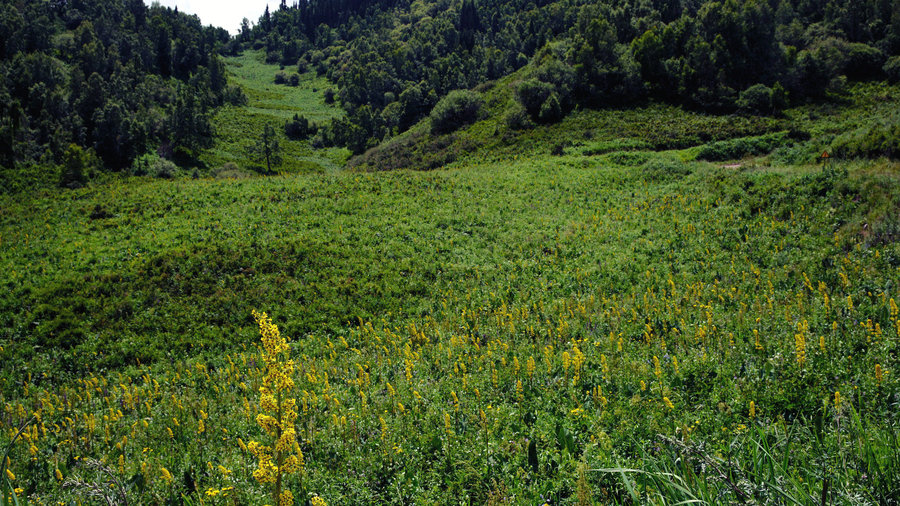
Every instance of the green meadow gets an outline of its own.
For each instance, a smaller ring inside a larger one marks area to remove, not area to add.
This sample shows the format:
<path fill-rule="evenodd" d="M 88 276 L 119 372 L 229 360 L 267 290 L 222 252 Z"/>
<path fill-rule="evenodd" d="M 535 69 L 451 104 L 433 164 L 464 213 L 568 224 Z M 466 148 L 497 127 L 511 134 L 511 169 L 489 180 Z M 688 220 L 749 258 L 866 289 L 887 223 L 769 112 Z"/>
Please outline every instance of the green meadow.
<path fill-rule="evenodd" d="M 337 170 L 346 162 L 349 152 L 341 148 L 313 149 L 308 140 L 291 140 L 284 135 L 284 124 L 296 114 L 300 114 L 314 123 L 321 123 L 343 115 L 343 111 L 338 104 L 325 104 L 324 91 L 329 88 L 336 91 L 337 87 L 311 71 L 299 76 L 298 86 L 275 84 L 274 77 L 280 70 L 279 66 L 264 63 L 264 53 L 260 51 L 246 50 L 240 56 L 224 58 L 229 77 L 229 81 L 240 86 L 249 101 L 245 106 L 226 105 L 217 109 L 212 122 L 216 133 L 213 147 L 205 152 L 200 158 L 201 163 L 214 168 L 230 163 L 242 169 L 263 165 L 250 159 L 247 149 L 261 136 L 264 126 L 268 124 L 275 129 L 282 152 L 284 163 L 273 170 L 284 173 L 318 173 Z M 296 69 L 284 69 L 285 74 L 296 73 Z"/>
<path fill-rule="evenodd" d="M 14 486 L 35 502 L 75 502 L 85 491 L 63 483 L 107 479 L 84 459 L 101 461 L 121 482 L 125 494 L 145 502 L 264 503 L 266 491 L 250 476 L 258 464 L 245 445 L 265 437 L 255 423 L 262 374 L 251 310 L 266 311 L 290 340 L 300 417 L 297 424 L 305 469 L 285 481 L 298 497 L 320 496 L 331 503 L 621 503 L 677 500 L 787 502 L 887 502 L 897 493 L 896 388 L 898 250 L 896 243 L 897 167 L 889 162 L 790 167 L 745 161 L 737 168 L 682 160 L 668 153 L 630 153 L 523 157 L 432 172 L 338 173 L 227 180 L 138 180 L 72 191 L 3 198 L 2 239 L 2 361 L 21 365 L 2 370 L 3 431 L 9 441 L 18 426 L 39 413 L 9 452 Z"/>
<path fill-rule="evenodd" d="M 273 491 L 253 476 L 267 469 L 259 447 L 278 447 L 264 428 L 272 382 L 253 311 L 265 312 L 287 340 L 292 383 L 276 402 L 280 413 L 296 410 L 294 459 L 281 482 L 299 504 L 670 504 L 699 503 L 890 504 L 900 491 L 897 391 L 900 171 L 890 159 L 814 161 L 821 150 L 868 147 L 889 119 L 896 86 L 858 84 L 838 102 L 798 107 L 772 118 L 707 115 L 655 103 L 630 110 L 578 110 L 558 124 L 515 130 L 498 117 L 512 99 L 507 82 L 485 90 L 487 117 L 458 132 L 436 137 L 424 123 L 344 167 L 349 152 L 281 139 L 285 161 L 278 176 L 254 177 L 246 148 L 266 123 L 283 136 L 283 123 L 296 112 L 321 122 L 340 113 L 321 98 L 328 82 L 305 73 L 296 88 L 270 83 L 278 67 L 261 63 L 261 53 L 248 51 L 226 63 L 250 102 L 220 109 L 216 117 L 217 142 L 203 155 L 210 177 L 120 178 L 74 190 L 48 189 L 0 196 L 0 362 L 0 394 L 5 504 L 85 504 L 86 498 L 146 504 L 271 504 Z"/>

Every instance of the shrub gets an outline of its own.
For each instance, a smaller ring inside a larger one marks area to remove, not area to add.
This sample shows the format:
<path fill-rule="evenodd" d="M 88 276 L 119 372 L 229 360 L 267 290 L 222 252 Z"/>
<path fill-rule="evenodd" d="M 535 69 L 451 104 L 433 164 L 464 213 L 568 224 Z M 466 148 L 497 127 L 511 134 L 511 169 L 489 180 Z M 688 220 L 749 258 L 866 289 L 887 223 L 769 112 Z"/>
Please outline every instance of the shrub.
<path fill-rule="evenodd" d="M 94 171 L 99 168 L 100 163 L 93 151 L 89 149 L 85 150 L 79 146 L 71 143 L 64 154 L 64 160 L 59 185 L 66 188 L 78 188 L 84 185 Z"/>
<path fill-rule="evenodd" d="M 292 119 L 285 124 L 285 133 L 288 138 L 296 140 L 301 140 L 315 134 L 317 130 L 317 126 L 313 123 L 310 123 L 306 117 L 295 114 Z"/>
<path fill-rule="evenodd" d="M 689 166 L 683 162 L 671 159 L 659 158 L 652 158 L 643 164 L 641 168 L 641 174 L 648 180 L 658 182 L 685 176 L 690 174 L 691 170 Z"/>
<path fill-rule="evenodd" d="M 542 106 L 554 90 L 553 85 L 532 78 L 521 82 L 516 90 L 516 98 L 530 116 L 536 119 L 540 112 Z"/>
<path fill-rule="evenodd" d="M 885 57 L 881 50 L 863 43 L 850 43 L 844 70 L 847 76 L 853 79 L 865 79 L 878 77 L 885 62 Z"/>
<path fill-rule="evenodd" d="M 154 177 L 164 179 L 169 179 L 175 176 L 178 169 L 177 165 L 168 159 L 162 158 L 158 158 L 150 167 L 149 174 Z"/>
<path fill-rule="evenodd" d="M 293 87 L 295 87 L 299 85 L 300 79 L 298 74 L 294 73 L 295 74 L 291 74 L 288 80 L 288 84 Z"/>
<path fill-rule="evenodd" d="M 218 179 L 239 179 L 249 177 L 251 174 L 241 168 L 236 164 L 232 162 L 226 162 L 226 163 L 212 171 L 212 176 Z"/>
<path fill-rule="evenodd" d="M 504 116 L 504 120 L 506 124 L 510 129 L 517 130 L 528 128 L 534 125 L 525 109 L 520 103 L 516 102 L 508 109 Z"/>
<path fill-rule="evenodd" d="M 866 126 L 839 136 L 832 144 L 832 149 L 835 155 L 842 158 L 875 158 L 883 156 L 893 159 L 900 158 L 900 117 L 896 116 L 873 125 Z"/>
<path fill-rule="evenodd" d="M 225 90 L 223 96 L 223 100 L 227 103 L 237 106 L 247 105 L 248 99 L 239 86 L 235 85 L 229 85 Z"/>
<path fill-rule="evenodd" d="M 749 87 L 740 93 L 736 104 L 741 110 L 752 113 L 769 113 L 773 108 L 773 94 L 772 89 L 765 85 L 759 83 Z"/>
<path fill-rule="evenodd" d="M 453 131 L 462 126 L 476 121 L 482 105 L 481 97 L 475 92 L 468 90 L 453 90 L 436 104 L 430 115 L 432 131 L 436 133 L 445 133 Z"/>
<path fill-rule="evenodd" d="M 893 56 L 887 60 L 883 67 L 883 70 L 887 76 L 890 81 L 895 83 L 900 81 L 900 56 Z"/>
<path fill-rule="evenodd" d="M 330 104 L 334 103 L 335 99 L 335 93 L 333 89 L 331 88 L 327 88 L 323 94 L 324 100 L 326 104 Z"/>
<path fill-rule="evenodd" d="M 559 95 L 554 90 L 541 106 L 537 119 L 545 123 L 555 122 L 563 117 L 563 109 Z"/>
<path fill-rule="evenodd" d="M 287 77 L 285 73 L 280 71 L 275 74 L 274 80 L 275 84 L 285 84 Z"/>

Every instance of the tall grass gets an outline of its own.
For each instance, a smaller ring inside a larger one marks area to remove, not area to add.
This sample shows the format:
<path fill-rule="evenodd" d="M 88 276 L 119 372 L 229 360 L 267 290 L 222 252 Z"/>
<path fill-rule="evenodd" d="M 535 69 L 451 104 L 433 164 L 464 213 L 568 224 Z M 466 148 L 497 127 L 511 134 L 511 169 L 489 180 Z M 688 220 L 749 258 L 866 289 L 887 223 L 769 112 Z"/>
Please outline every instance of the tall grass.
<path fill-rule="evenodd" d="M 865 420 L 851 405 L 842 413 L 829 416 L 824 425 L 822 415 L 814 419 L 768 425 L 754 425 L 734 435 L 727 447 L 713 447 L 704 441 L 695 441 L 690 436 L 672 437 L 661 435 L 641 450 L 641 468 L 599 468 L 594 471 L 618 476 L 622 492 L 620 502 L 663 504 L 784 504 L 807 505 L 842 504 L 900 504 L 900 442 L 897 437 L 896 420 L 883 424 Z"/>

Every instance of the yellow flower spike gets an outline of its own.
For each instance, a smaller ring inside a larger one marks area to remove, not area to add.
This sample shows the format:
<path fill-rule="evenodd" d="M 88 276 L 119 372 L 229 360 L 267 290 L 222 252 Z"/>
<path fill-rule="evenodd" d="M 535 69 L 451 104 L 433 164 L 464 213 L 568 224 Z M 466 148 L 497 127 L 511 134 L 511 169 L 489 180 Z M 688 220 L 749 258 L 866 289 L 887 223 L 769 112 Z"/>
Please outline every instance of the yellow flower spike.
<path fill-rule="evenodd" d="M 756 417 L 756 410 L 755 403 L 754 401 L 750 401 L 749 408 L 749 416 L 751 419 Z"/>
<path fill-rule="evenodd" d="M 160 467 L 160 473 L 163 480 L 169 484 L 173 483 L 173 477 L 169 471 L 164 467 Z"/>
<path fill-rule="evenodd" d="M 839 411 L 841 406 L 841 395 L 839 391 L 835 391 L 834 398 L 834 403 L 835 409 Z"/>
<path fill-rule="evenodd" d="M 875 375 L 876 381 L 880 384 L 883 380 L 883 373 L 882 368 L 880 364 L 876 364 L 875 367 Z"/>
<path fill-rule="evenodd" d="M 674 410 L 674 406 L 672 402 L 671 402 L 669 398 L 664 396 L 663 399 L 662 399 L 666 407 L 670 410 Z"/>
<path fill-rule="evenodd" d="M 260 484 L 272 484 L 272 499 L 279 505 L 293 505 L 293 497 L 289 490 L 282 490 L 282 475 L 300 473 L 303 469 L 303 457 L 297 442 L 294 424 L 298 416 L 296 399 L 289 396 L 294 388 L 293 374 L 295 369 L 293 361 L 288 358 L 289 350 L 286 339 L 281 336 L 277 327 L 266 314 L 253 311 L 253 315 L 258 324 L 262 343 L 262 360 L 265 365 L 265 372 L 260 390 L 260 412 L 256 417 L 257 424 L 272 438 L 274 449 L 252 440 L 246 448 L 258 458 L 258 466 L 252 475 Z M 309 376 L 319 378 L 314 367 Z M 313 393 L 312 406 L 318 403 Z M 303 402 L 306 408 L 307 398 L 304 394 Z M 324 400 L 328 403 L 327 393 Z"/>
<path fill-rule="evenodd" d="M 454 435 L 452 430 L 451 419 L 450 415 L 448 413 L 444 412 L 443 417 L 444 415 L 444 421 L 445 431 L 448 437 L 448 438 L 453 436 Z"/>

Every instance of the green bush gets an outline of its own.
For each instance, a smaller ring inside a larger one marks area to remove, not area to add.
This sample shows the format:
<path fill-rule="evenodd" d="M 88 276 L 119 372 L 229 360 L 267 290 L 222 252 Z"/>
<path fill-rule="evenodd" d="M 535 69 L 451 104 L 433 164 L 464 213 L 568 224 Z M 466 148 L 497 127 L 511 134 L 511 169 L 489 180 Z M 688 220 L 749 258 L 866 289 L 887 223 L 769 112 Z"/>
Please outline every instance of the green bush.
<path fill-rule="evenodd" d="M 746 137 L 710 143 L 699 147 L 696 152 L 696 159 L 710 161 L 722 161 L 735 159 L 750 155 L 759 155 L 769 153 L 775 149 L 786 145 L 791 142 L 787 132 L 777 132 L 765 135 L 753 137 Z"/>
<path fill-rule="evenodd" d="M 551 84 L 533 78 L 521 82 L 516 90 L 516 98 L 530 116 L 535 119 L 538 117 L 543 105 L 553 92 L 555 87 Z"/>
<path fill-rule="evenodd" d="M 896 115 L 884 121 L 869 125 L 844 134 L 835 139 L 832 144 L 832 149 L 835 155 L 842 158 L 875 158 L 883 156 L 893 159 L 900 158 L 900 117 Z"/>
<path fill-rule="evenodd" d="M 773 113 L 785 107 L 786 103 L 786 98 L 784 89 L 777 83 L 771 88 L 763 84 L 759 83 L 746 89 L 740 93 L 736 103 L 737 107 L 746 112 L 760 114 L 768 114 Z"/>
<path fill-rule="evenodd" d="M 685 176 L 690 174 L 691 170 L 689 166 L 683 162 L 674 159 L 658 158 L 652 158 L 643 164 L 641 168 L 641 174 L 645 179 L 656 182 L 665 181 Z"/>
<path fill-rule="evenodd" d="M 174 177 L 178 169 L 177 165 L 173 162 L 164 158 L 159 158 L 149 167 L 149 174 L 154 177 L 162 179 L 170 179 Z"/>
<path fill-rule="evenodd" d="M 224 90 L 223 99 L 226 103 L 237 106 L 247 105 L 248 99 L 241 88 L 236 85 L 230 85 Z"/>
<path fill-rule="evenodd" d="M 445 133 L 453 131 L 466 124 L 472 123 L 477 120 L 483 101 L 478 93 L 468 90 L 453 90 L 436 104 L 430 115 L 432 131 L 436 133 Z"/>
<path fill-rule="evenodd" d="M 504 121 L 509 128 L 515 130 L 521 130 L 534 125 L 524 107 L 520 103 L 516 102 L 507 110 L 504 116 Z"/>
<path fill-rule="evenodd" d="M 883 70 L 887 76 L 890 81 L 895 83 L 900 81 L 900 56 L 893 56 L 887 60 L 883 67 Z"/>
<path fill-rule="evenodd" d="M 59 183 L 61 187 L 70 188 L 78 188 L 84 185 L 90 178 L 93 172 L 97 170 L 101 167 L 100 161 L 91 149 L 85 150 L 79 146 L 71 143 L 65 152 L 63 165 Z"/>

